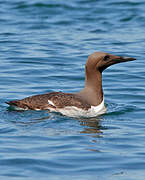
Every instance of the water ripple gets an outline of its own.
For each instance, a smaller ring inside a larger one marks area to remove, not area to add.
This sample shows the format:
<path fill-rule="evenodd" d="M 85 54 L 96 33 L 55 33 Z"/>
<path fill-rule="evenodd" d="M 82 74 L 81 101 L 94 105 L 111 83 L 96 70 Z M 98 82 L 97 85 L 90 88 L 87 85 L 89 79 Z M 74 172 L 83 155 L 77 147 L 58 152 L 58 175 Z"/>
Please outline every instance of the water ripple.
<path fill-rule="evenodd" d="M 22 1 L 14 0 L 12 1 L 0 1 L 1 8 L 0 24 L 1 22 L 0 43 L 1 47 L 0 52 L 1 61 L 0 66 L 0 140 L 1 145 L 0 150 L 0 175 L 2 179 L 44 179 L 76 179 L 80 180 L 101 179 L 130 179 L 134 180 L 139 179 L 144 179 L 144 151 L 145 147 L 144 138 L 144 132 L 145 124 L 144 120 L 145 110 L 145 91 L 144 82 L 145 78 L 144 63 L 144 48 L 145 44 L 144 37 L 145 2 L 136 0 L 121 0 L 117 1 L 113 0 L 108 1 L 94 0 L 54 1 L 47 0 L 43 2 L 39 0 L 33 1 L 24 0 Z M 9 100 L 23 98 L 27 96 L 54 91 L 75 92 L 84 87 L 84 66 L 87 58 L 93 51 L 104 51 L 123 56 L 130 56 L 138 59 L 133 62 L 123 63 L 109 68 L 103 74 L 103 85 L 105 101 L 107 108 L 107 114 L 94 118 L 82 118 L 78 119 L 74 118 L 69 118 L 56 113 L 50 113 L 47 111 L 21 111 L 21 112 L 9 110 L 5 102 Z"/>

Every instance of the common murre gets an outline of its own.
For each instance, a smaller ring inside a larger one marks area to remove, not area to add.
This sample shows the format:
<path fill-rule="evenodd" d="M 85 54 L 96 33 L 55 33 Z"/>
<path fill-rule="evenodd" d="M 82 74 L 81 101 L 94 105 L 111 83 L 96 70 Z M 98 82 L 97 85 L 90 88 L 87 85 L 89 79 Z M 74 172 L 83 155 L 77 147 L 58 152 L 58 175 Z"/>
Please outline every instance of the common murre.
<path fill-rule="evenodd" d="M 106 112 L 106 108 L 105 108 L 103 95 L 102 80 L 102 72 L 108 67 L 114 64 L 130 61 L 135 60 L 135 58 L 129 57 L 116 56 L 114 55 L 102 52 L 95 52 L 89 56 L 85 66 L 85 87 L 80 92 L 74 93 L 52 92 L 40 95 L 31 96 L 20 100 L 16 100 L 7 102 L 6 103 L 13 107 L 17 110 L 48 110 L 51 112 L 59 112 L 63 114 L 64 115 L 72 117 L 94 117 L 98 115 L 102 114 Z"/>

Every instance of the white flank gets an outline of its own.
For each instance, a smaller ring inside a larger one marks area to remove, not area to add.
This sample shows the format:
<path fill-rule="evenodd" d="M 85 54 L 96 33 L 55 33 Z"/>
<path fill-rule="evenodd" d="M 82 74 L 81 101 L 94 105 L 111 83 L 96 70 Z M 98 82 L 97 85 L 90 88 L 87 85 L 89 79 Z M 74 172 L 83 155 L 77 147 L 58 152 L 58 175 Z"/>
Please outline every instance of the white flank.
<path fill-rule="evenodd" d="M 74 106 L 68 106 L 64 108 L 58 109 L 55 111 L 62 113 L 64 115 L 71 117 L 84 117 L 88 118 L 91 117 L 95 117 L 99 115 L 104 114 L 106 112 L 106 108 L 104 104 L 104 99 L 101 104 L 97 106 L 91 106 L 91 108 L 87 110 L 83 110 L 82 108 L 78 108 Z"/>
<path fill-rule="evenodd" d="M 55 107 L 54 103 L 52 101 L 48 100 L 48 104 L 49 104 Z"/>
<path fill-rule="evenodd" d="M 66 116 L 73 117 L 84 117 L 88 118 L 91 117 L 95 117 L 99 115 L 104 114 L 106 112 L 106 108 L 104 104 L 104 98 L 103 101 L 97 106 L 91 106 L 91 108 L 87 110 L 82 110 L 84 109 L 73 106 L 67 106 L 64 108 L 49 108 L 47 109 L 51 112 L 58 112 Z M 28 108 L 22 108 L 12 105 L 14 106 L 10 106 L 15 110 L 28 110 Z M 48 104 L 49 104 L 55 107 L 54 103 L 52 101 L 48 100 Z M 39 109 L 34 109 L 37 110 L 41 110 Z"/>

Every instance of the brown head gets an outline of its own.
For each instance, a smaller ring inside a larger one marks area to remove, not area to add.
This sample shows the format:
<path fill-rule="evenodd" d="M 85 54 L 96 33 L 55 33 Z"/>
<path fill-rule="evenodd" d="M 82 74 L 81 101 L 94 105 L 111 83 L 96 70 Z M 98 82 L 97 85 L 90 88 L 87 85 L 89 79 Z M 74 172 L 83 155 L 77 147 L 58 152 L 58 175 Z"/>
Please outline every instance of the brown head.
<path fill-rule="evenodd" d="M 91 54 L 88 58 L 86 65 L 86 69 L 89 71 L 94 69 L 102 73 L 106 68 L 114 64 L 130 61 L 132 61 L 136 59 L 131 57 L 118 56 L 102 52 L 95 52 Z"/>
<path fill-rule="evenodd" d="M 118 56 L 102 52 L 95 52 L 88 57 L 85 68 L 85 86 L 83 90 L 78 93 L 80 96 L 92 105 L 96 106 L 97 105 L 101 103 L 103 99 L 103 95 L 102 80 L 102 72 L 108 67 L 114 64 L 130 61 L 135 60 L 135 58 L 129 57 Z"/>

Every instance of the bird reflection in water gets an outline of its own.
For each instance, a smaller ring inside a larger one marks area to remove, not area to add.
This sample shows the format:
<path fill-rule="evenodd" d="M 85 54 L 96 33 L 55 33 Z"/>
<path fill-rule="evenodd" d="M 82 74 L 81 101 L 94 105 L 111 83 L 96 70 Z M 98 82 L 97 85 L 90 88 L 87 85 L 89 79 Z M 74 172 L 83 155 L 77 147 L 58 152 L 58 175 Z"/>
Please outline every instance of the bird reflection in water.
<path fill-rule="evenodd" d="M 75 120 L 79 121 L 80 125 L 83 126 L 83 130 L 79 132 L 82 133 L 87 134 L 91 134 L 99 136 L 104 132 L 102 130 L 106 129 L 100 124 L 101 118 L 99 115 L 98 117 L 88 118 L 75 118 Z M 56 113 L 52 113 L 53 115 L 51 116 L 46 116 L 41 118 L 37 118 L 34 120 L 44 121 L 42 120 L 51 119 L 52 117 L 54 118 L 54 114 L 56 117 Z M 64 117 L 64 116 L 59 114 L 59 117 Z M 73 119 L 74 121 L 74 118 Z"/>
<path fill-rule="evenodd" d="M 90 136 L 90 140 L 86 146 L 85 145 L 85 150 L 100 153 L 101 151 L 99 147 L 98 148 L 99 139 L 102 138 L 103 138 L 103 132 L 106 128 L 105 127 L 101 125 L 102 120 L 103 120 L 102 116 L 98 116 L 98 117 L 89 118 L 79 119 L 80 125 L 83 126 L 82 132 L 81 130 L 80 133 L 82 134 L 86 134 L 84 135 Z"/>
<path fill-rule="evenodd" d="M 89 118 L 79 119 L 80 125 L 85 127 L 83 129 L 81 132 L 82 133 L 88 134 L 92 134 L 96 136 L 97 134 L 97 137 L 101 135 L 103 133 L 102 129 L 103 131 L 104 127 L 102 127 L 100 123 L 101 117 L 92 117 L 94 118 Z"/>
<path fill-rule="evenodd" d="M 11 122 L 18 124 L 29 126 L 31 126 L 33 124 L 38 124 L 42 122 L 51 121 L 49 120 L 54 121 L 53 122 L 57 120 L 61 121 L 60 120 L 64 123 L 65 116 L 55 113 L 46 113 L 45 111 L 40 113 L 41 112 L 33 114 L 31 111 L 23 113 L 21 112 L 16 113 L 16 110 L 15 113 L 15 117 Z M 105 129 L 101 124 L 102 117 L 100 116 L 96 117 L 90 118 L 72 118 L 72 120 L 75 120 L 79 122 L 79 123 L 83 128 L 82 127 L 79 131 L 79 133 L 83 134 L 87 134 L 97 138 L 102 137 L 103 130 Z M 9 113 L 13 113 L 13 111 L 9 111 Z M 67 129 L 67 133 L 69 130 L 69 129 Z M 72 129 L 70 130 L 71 132 L 72 130 Z M 65 133 L 65 128 L 64 131 Z M 20 115 L 21 113 L 21 117 Z M 27 118 L 27 122 L 26 120 Z"/>

